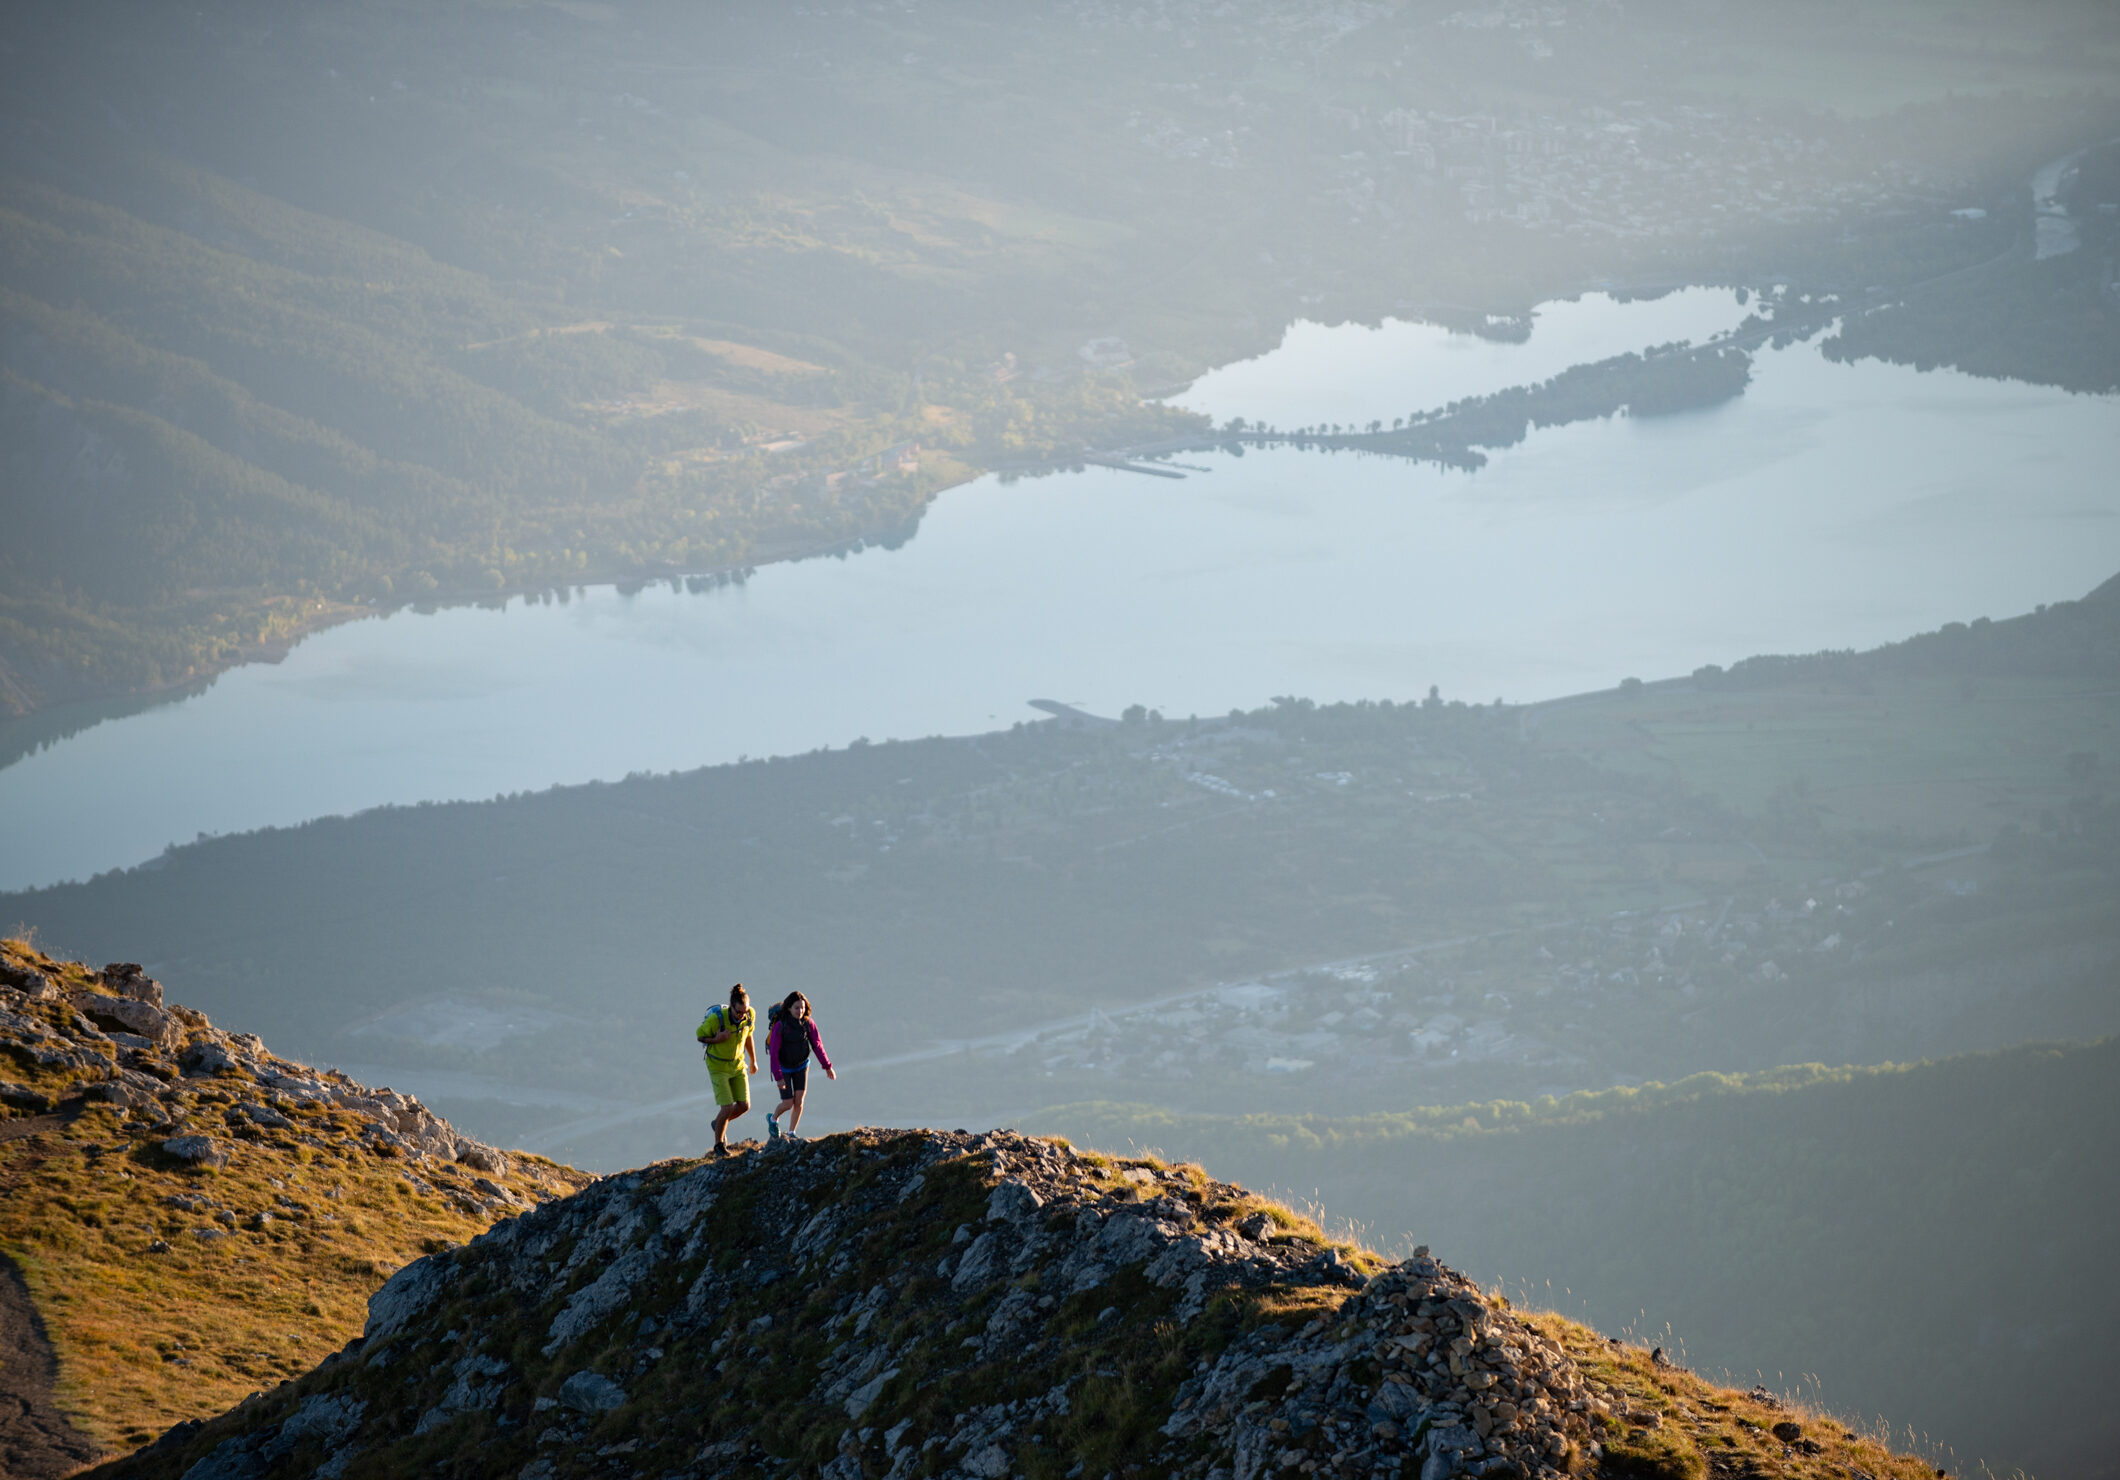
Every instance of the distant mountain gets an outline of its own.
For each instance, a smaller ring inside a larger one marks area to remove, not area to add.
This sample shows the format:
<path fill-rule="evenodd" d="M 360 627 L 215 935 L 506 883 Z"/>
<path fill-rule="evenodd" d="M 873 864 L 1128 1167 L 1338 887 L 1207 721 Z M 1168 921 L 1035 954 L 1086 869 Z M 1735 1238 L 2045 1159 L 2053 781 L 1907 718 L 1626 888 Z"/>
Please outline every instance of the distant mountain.
<path fill-rule="evenodd" d="M 868 1130 L 707 1163 L 666 1163 L 614 1177 L 402 1271 L 374 1295 L 364 1335 L 312 1373 L 97 1473 L 114 1477 L 451 1476 L 822 1476 L 829 1480 L 1163 1475 L 1238 1480 L 1267 1476 L 1849 1475 L 1929 1477 L 1928 1467 L 1766 1394 L 1719 1390 L 1647 1352 L 1553 1316 L 1520 1313 L 1421 1251 L 1398 1266 L 1324 1240 L 1313 1226 L 1193 1168 L 1111 1160 L 1020 1135 Z"/>
<path fill-rule="evenodd" d="M 538 1157 L 498 1150 L 460 1134 L 413 1099 L 273 1056 L 254 1036 L 215 1029 L 201 1013 L 163 1000 L 160 985 L 130 965 L 93 970 L 10 940 L 0 944 L 0 1330 L 15 1343 L 0 1366 L 0 1472 L 16 1478 L 63 1474 L 100 1451 L 123 1450 L 305 1370 L 355 1332 L 366 1296 L 405 1261 L 457 1244 L 501 1218 L 584 1185 L 586 1177 Z"/>

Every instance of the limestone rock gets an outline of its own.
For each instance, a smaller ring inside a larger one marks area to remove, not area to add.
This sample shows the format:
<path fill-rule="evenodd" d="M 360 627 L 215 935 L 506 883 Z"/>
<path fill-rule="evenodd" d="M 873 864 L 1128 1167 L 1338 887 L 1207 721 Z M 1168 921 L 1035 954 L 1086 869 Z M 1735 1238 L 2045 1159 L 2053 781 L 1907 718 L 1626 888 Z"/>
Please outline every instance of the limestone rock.
<path fill-rule="evenodd" d="M 215 1169 L 226 1168 L 230 1159 L 228 1150 L 210 1136 L 192 1134 L 170 1138 L 161 1142 L 161 1148 L 165 1153 L 196 1167 Z"/>
<path fill-rule="evenodd" d="M 158 1008 L 163 1005 L 163 988 L 159 982 L 146 976 L 141 966 L 136 963 L 111 963 L 103 968 L 100 978 L 104 986 L 121 998 Z"/>
<path fill-rule="evenodd" d="M 573 1374 L 560 1385 L 558 1397 L 563 1406 L 580 1413 L 594 1415 L 611 1411 L 623 1405 L 628 1397 L 625 1390 L 610 1379 L 596 1372 L 584 1370 Z"/>
<path fill-rule="evenodd" d="M 656 1261 L 645 1249 L 635 1249 L 617 1259 L 594 1281 L 575 1293 L 551 1324 L 542 1354 L 549 1357 L 623 1306 L 634 1286 L 653 1269 Z"/>
<path fill-rule="evenodd" d="M 455 1142 L 454 1155 L 457 1161 L 482 1172 L 498 1175 L 506 1175 L 509 1169 L 508 1161 L 504 1154 L 494 1148 L 472 1140 L 461 1138 Z"/>
<path fill-rule="evenodd" d="M 368 1301 L 368 1317 L 364 1330 L 364 1342 L 375 1343 L 393 1334 L 422 1315 L 438 1301 L 453 1280 L 454 1266 L 439 1258 L 427 1258 L 409 1264 L 392 1276 Z"/>
<path fill-rule="evenodd" d="M 1600 1395 L 1557 1347 L 1471 1282 L 1424 1255 L 1367 1279 L 1310 1240 L 1258 1242 L 1227 1223 L 1242 1189 L 1149 1176 L 1120 1187 L 1049 1144 L 1010 1134 L 866 1131 L 698 1164 L 664 1164 L 613 1177 L 499 1223 L 464 1247 L 407 1265 L 372 1298 L 359 1360 L 316 1373 L 301 1397 L 390 1393 L 324 1463 L 394 1473 L 427 1468 L 448 1434 L 478 1435 L 480 1473 L 786 1473 L 792 1467 L 855 1480 L 996 1480 L 1033 1469 L 1029 1447 L 1118 1370 L 1110 1354 L 1189 1320 L 1220 1292 L 1302 1291 L 1321 1314 L 1299 1330 L 1269 1320 L 1200 1350 L 1138 1456 L 1144 1473 L 1259 1480 L 1339 1475 L 1512 1474 L 1549 1480 L 1583 1466 Z M 832 1457 L 801 1462 L 769 1448 L 756 1404 L 721 1402 L 731 1372 L 767 1373 L 767 1390 L 803 1373 L 790 1395 L 847 1427 Z M 292 1392 L 237 1435 L 214 1430 L 225 1464 L 264 1455 L 270 1415 L 296 1411 Z M 333 1091 L 412 1116 L 416 1103 L 340 1084 Z M 939 1410 L 917 1395 L 939 1381 L 972 1407 Z M 669 1433 L 706 1431 L 677 1454 Z"/>

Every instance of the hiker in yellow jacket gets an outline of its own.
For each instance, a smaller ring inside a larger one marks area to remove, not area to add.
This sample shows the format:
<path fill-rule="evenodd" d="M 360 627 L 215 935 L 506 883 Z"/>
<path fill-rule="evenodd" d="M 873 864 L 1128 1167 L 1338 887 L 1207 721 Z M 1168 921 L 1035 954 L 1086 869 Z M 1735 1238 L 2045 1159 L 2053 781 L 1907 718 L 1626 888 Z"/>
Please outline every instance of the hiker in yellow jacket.
<path fill-rule="evenodd" d="M 710 1008 L 695 1035 L 704 1046 L 705 1061 L 719 1111 L 713 1123 L 713 1155 L 723 1156 L 729 1153 L 726 1137 L 727 1126 L 749 1110 L 748 1075 L 758 1072 L 753 1036 L 755 1017 L 744 987 L 739 983 L 732 987 L 728 1003 Z"/>

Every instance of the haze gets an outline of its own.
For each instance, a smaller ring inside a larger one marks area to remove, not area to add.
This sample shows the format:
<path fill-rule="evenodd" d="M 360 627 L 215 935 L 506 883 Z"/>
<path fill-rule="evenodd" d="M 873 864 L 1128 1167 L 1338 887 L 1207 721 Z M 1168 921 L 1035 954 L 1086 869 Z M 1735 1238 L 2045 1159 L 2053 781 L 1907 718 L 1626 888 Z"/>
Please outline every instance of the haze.
<path fill-rule="evenodd" d="M 238 4 L 15 4 L 0 28 L 0 879 L 0 924 L 69 956 L 137 962 L 223 1025 L 419 1096 L 472 1133 L 604 1171 L 701 1150 L 711 1112 L 692 1027 L 731 982 L 809 993 L 842 1079 L 813 1089 L 806 1124 L 1008 1125 L 1198 1157 L 1609 1328 L 1665 1333 L 1687 1362 L 1915 1431 L 1941 1469 L 2115 1475 L 2113 1189 L 2120 847 L 2120 18 L 2107 3 L 1370 3 Z"/>

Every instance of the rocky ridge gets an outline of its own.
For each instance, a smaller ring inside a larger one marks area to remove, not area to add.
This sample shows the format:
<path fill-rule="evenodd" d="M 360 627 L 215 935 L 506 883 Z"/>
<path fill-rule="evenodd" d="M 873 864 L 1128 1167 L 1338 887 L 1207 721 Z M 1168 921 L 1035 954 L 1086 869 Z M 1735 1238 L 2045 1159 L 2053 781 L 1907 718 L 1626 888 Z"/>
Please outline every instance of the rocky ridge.
<path fill-rule="evenodd" d="M 464 1247 L 408 1265 L 372 1297 L 364 1335 L 314 1372 L 207 1425 L 179 1430 L 101 1474 L 193 1480 L 381 1476 L 440 1470 L 459 1476 L 822 1476 L 829 1480 L 1178 1477 L 1217 1480 L 1605 1473 L 1703 1475 L 1706 1428 L 1761 1436 L 1770 1399 L 1738 1399 L 1555 1317 L 1526 1317 L 1421 1251 L 1400 1265 L 1327 1241 L 1313 1224 L 1192 1168 L 1117 1162 L 1021 1134 L 866 1130 L 699 1163 L 667 1163 L 620 1175 L 501 1224 Z M 1831 1458 L 1862 1453 L 1865 1475 L 1925 1473 L 1847 1435 Z M 1716 1456 L 1742 1453 L 1758 1474 L 1757 1454 L 1802 1455 L 1770 1436 Z"/>

